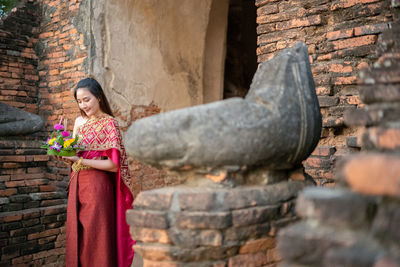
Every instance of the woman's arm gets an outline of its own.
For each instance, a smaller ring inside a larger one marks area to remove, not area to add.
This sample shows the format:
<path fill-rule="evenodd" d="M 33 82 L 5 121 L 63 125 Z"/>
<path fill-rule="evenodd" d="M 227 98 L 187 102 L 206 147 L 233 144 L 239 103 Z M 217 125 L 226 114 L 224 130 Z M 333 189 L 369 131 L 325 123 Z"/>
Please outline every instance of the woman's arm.
<path fill-rule="evenodd" d="M 111 159 L 107 158 L 108 159 L 82 159 L 80 164 L 84 165 L 97 169 L 112 172 L 116 172 L 118 171 L 118 167 Z M 76 162 L 80 160 L 80 158 L 76 156 L 68 157 L 63 156 L 62 159 L 71 162 Z"/>
<path fill-rule="evenodd" d="M 80 116 L 78 117 L 77 117 L 74 123 L 73 136 L 74 137 L 76 137 L 77 133 L 79 127 L 84 124 L 87 120 L 87 118 L 82 118 L 84 117 Z"/>

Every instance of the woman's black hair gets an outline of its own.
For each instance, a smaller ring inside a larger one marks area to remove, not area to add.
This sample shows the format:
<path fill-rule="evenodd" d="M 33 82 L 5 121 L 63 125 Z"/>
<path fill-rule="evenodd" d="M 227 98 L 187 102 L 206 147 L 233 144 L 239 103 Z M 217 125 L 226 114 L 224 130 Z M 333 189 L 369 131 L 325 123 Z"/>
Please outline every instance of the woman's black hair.
<path fill-rule="evenodd" d="M 80 88 L 85 88 L 89 90 L 91 94 L 93 94 L 99 101 L 99 103 L 101 111 L 112 116 L 113 116 L 111 109 L 103 90 L 100 84 L 93 78 L 86 78 L 79 81 L 74 90 L 74 96 L 76 101 L 77 99 L 77 90 Z M 85 117 L 87 116 L 83 110 L 80 110 L 81 114 Z"/>

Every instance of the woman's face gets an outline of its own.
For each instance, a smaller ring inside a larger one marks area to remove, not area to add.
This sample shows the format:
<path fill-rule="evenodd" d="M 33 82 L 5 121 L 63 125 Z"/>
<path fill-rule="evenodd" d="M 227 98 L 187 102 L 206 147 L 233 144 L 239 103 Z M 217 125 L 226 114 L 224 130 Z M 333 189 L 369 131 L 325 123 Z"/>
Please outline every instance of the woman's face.
<path fill-rule="evenodd" d="M 79 88 L 76 93 L 76 96 L 78 104 L 80 109 L 84 111 L 87 116 L 88 117 L 97 116 L 101 114 L 101 108 L 100 110 L 99 100 L 86 88 Z"/>

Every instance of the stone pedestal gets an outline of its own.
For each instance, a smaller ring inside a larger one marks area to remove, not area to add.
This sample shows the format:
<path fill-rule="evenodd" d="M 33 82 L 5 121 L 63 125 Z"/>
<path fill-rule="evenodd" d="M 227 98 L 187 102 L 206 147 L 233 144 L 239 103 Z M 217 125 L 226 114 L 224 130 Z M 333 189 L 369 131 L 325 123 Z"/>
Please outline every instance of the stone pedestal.
<path fill-rule="evenodd" d="M 141 192 L 134 202 L 134 209 L 127 212 L 127 220 L 130 226 L 131 235 L 137 242 L 134 248 L 135 252 L 143 256 L 143 267 L 158 266 L 262 266 L 276 263 L 279 259 L 275 246 L 275 235 L 278 228 L 296 220 L 293 214 L 293 203 L 298 193 L 305 185 L 305 181 L 293 181 L 289 180 L 266 186 L 243 186 L 235 188 L 217 187 L 191 187 L 185 186 L 173 187 Z"/>

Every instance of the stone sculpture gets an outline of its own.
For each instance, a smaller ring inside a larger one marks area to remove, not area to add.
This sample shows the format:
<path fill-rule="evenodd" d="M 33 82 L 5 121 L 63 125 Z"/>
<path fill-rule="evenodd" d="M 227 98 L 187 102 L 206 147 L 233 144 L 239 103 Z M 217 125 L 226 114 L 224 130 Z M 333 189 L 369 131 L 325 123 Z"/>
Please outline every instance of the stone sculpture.
<path fill-rule="evenodd" d="M 0 136 L 5 136 L 24 135 L 36 132 L 42 129 L 44 125 L 44 120 L 39 116 L 14 107 L 8 105 L 0 102 Z"/>
<path fill-rule="evenodd" d="M 141 161 L 157 167 L 161 167 L 181 172 L 191 170 L 188 177 L 205 176 L 219 182 L 231 177 L 237 183 L 249 183 L 256 172 L 257 180 L 252 182 L 258 184 L 266 184 L 272 179 L 287 176 L 287 171 L 298 168 L 303 160 L 313 151 L 319 139 L 321 128 L 321 116 L 308 56 L 307 45 L 298 42 L 294 47 L 286 49 L 270 61 L 261 63 L 254 77 L 248 93 L 245 98 L 233 98 L 208 104 L 177 110 L 145 118 L 134 122 L 127 131 L 125 144 L 128 154 Z M 241 173 L 240 178 L 236 179 L 234 173 Z"/>

